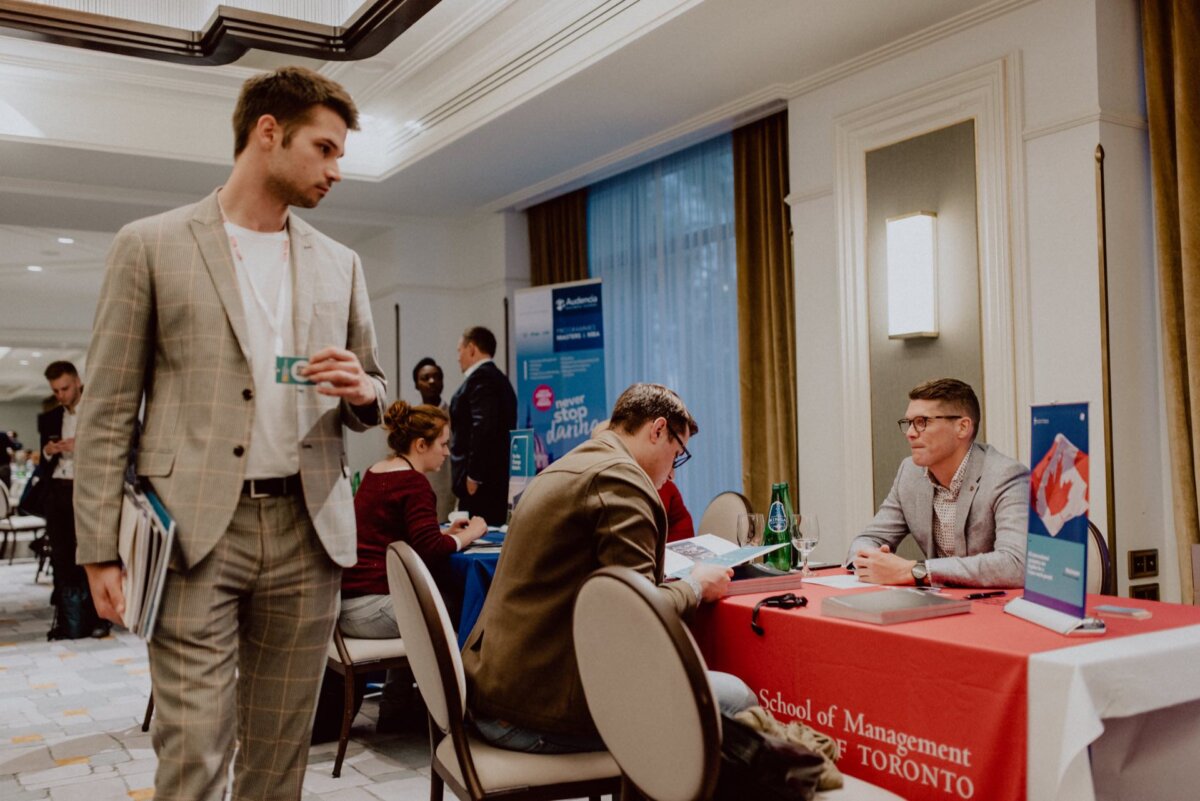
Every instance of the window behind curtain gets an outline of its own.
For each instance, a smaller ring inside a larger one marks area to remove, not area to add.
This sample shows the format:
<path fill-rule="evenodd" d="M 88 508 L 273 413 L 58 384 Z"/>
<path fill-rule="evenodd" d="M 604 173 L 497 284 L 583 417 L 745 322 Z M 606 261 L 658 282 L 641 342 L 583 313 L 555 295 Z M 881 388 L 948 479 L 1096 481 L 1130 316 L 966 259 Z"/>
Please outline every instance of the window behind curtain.
<path fill-rule="evenodd" d="M 741 489 L 736 260 L 731 136 L 725 135 L 590 187 L 588 198 L 589 274 L 603 279 L 608 400 L 610 409 L 619 393 L 634 382 L 658 382 L 678 391 L 699 423 L 700 432 L 687 446 L 695 457 L 677 472 L 676 481 L 696 524 L 708 502 L 720 491 Z"/>

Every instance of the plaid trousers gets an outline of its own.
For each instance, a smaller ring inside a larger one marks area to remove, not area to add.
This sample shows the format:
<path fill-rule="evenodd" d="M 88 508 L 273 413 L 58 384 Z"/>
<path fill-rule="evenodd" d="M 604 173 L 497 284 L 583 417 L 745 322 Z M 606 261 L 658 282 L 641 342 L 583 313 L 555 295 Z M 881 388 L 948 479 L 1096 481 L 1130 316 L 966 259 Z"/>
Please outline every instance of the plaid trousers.
<path fill-rule="evenodd" d="M 236 747 L 232 798 L 236 801 L 297 801 L 301 794 L 316 701 L 338 606 L 341 571 L 320 543 L 300 495 L 260 499 L 241 498 L 229 528 L 211 553 L 186 572 L 169 572 L 159 618 L 149 650 L 156 715 L 152 738 L 159 762 L 155 779 L 155 801 L 220 801 L 225 791 L 229 766 Z"/>

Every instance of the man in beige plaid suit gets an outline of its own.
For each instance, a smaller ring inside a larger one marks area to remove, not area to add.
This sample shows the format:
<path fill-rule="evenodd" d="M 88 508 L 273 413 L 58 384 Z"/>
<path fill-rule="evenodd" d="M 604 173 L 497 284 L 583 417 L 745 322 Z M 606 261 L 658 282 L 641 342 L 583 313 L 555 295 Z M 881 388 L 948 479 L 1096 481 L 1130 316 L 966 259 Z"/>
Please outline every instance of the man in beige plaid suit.
<path fill-rule="evenodd" d="M 355 524 L 342 429 L 363 430 L 379 422 L 385 392 L 363 273 L 357 255 L 290 214 L 289 206 L 315 207 L 340 176 L 338 165 L 348 129 L 357 129 L 357 109 L 341 85 L 306 69 L 285 68 L 247 80 L 234 113 L 235 163 L 227 184 L 199 203 L 129 224 L 118 234 L 110 252 L 88 357 L 89 397 L 80 423 L 76 491 L 78 561 L 85 566 L 99 614 L 118 623 L 125 608 L 117 550 L 122 478 L 140 405 L 146 403 L 136 464 L 177 520 L 177 544 L 149 653 L 156 717 L 153 739 L 159 763 L 155 781 L 155 800 L 221 799 L 236 741 L 233 799 L 299 799 L 316 696 L 336 613 L 341 568 L 355 561 Z M 277 356 L 307 356 L 307 386 L 275 381 Z"/>

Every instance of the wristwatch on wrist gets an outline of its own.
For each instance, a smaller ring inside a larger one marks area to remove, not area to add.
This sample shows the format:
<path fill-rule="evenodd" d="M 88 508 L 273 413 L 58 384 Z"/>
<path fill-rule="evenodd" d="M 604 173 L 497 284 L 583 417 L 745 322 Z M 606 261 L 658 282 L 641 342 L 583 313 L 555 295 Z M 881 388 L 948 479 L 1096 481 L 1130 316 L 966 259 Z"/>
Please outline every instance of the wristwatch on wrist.
<path fill-rule="evenodd" d="M 918 561 L 914 565 L 911 570 L 916 586 L 929 586 L 928 575 L 928 570 L 926 562 L 922 561 Z"/>

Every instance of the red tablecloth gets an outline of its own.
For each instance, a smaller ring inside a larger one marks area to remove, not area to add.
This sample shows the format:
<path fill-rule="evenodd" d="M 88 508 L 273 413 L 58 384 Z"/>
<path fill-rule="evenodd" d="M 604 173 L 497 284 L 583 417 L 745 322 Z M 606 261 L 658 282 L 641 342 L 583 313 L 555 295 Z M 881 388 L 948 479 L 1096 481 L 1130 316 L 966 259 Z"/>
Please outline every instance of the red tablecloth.
<path fill-rule="evenodd" d="M 880 627 L 820 616 L 821 599 L 833 594 L 892 590 L 834 590 L 814 585 L 802 586 L 809 606 L 790 610 L 763 607 L 758 618 L 766 634 L 755 635 L 748 626 L 754 604 L 769 593 L 732 597 L 701 609 L 692 629 L 710 668 L 737 674 L 753 688 L 762 704 L 783 720 L 800 719 L 840 740 L 842 747 L 839 768 L 848 774 L 879 785 L 910 799 L 1023 799 L 1026 785 L 1027 663 L 1030 654 L 1096 641 L 1095 637 L 1064 637 L 1004 613 L 1003 604 L 1021 592 L 1011 591 L 1003 598 L 974 602 L 971 614 Z M 1110 638 L 1200 623 L 1200 608 L 1094 596 L 1088 604 L 1109 603 L 1153 609 L 1152 619 L 1106 618 Z M 966 590 L 945 592 L 956 597 Z"/>

